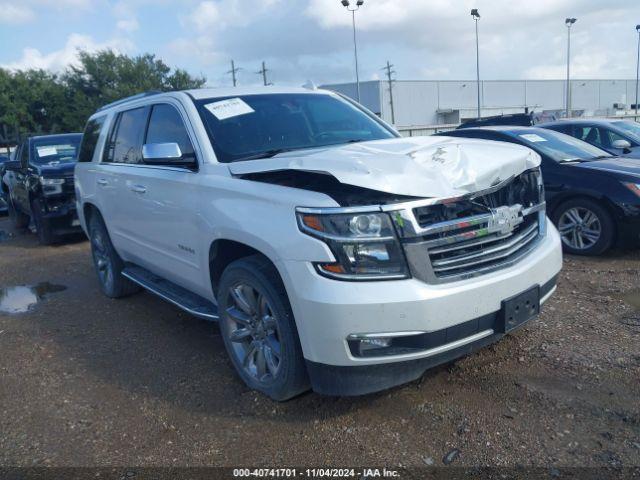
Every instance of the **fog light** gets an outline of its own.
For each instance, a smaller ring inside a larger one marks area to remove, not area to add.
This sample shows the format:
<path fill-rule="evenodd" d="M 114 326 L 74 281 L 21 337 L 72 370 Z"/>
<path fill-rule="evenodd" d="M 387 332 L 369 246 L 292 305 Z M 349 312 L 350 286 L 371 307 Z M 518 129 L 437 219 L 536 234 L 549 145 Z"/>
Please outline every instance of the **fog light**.
<path fill-rule="evenodd" d="M 391 338 L 373 338 L 371 339 L 364 339 L 360 341 L 362 346 L 373 348 L 385 348 L 391 345 Z"/>
<path fill-rule="evenodd" d="M 356 356 L 361 357 L 385 355 L 385 350 L 391 348 L 394 339 L 388 337 L 356 338 L 352 337 L 348 338 L 350 349 Z"/>

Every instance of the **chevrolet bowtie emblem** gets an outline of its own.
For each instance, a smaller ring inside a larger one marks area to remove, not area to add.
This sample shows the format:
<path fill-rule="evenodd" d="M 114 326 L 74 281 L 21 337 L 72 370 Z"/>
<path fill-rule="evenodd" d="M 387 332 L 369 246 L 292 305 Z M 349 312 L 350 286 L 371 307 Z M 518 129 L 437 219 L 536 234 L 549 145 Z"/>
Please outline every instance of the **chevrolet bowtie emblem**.
<path fill-rule="evenodd" d="M 491 209 L 491 217 L 489 220 L 487 228 L 490 233 L 508 234 L 508 233 L 512 232 L 517 225 L 523 222 L 522 212 L 523 208 L 521 204 L 517 204 L 512 206 L 504 206 L 493 209 Z"/>

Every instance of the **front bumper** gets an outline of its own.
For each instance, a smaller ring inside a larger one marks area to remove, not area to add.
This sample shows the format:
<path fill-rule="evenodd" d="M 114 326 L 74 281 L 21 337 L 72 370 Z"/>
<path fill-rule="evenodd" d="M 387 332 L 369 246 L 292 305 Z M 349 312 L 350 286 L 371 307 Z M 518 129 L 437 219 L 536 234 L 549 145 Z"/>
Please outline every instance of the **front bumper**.
<path fill-rule="evenodd" d="M 437 341 L 443 337 L 451 337 L 449 342 L 423 350 L 428 356 L 413 360 L 373 365 L 339 366 L 328 365 L 307 360 L 307 370 L 315 392 L 327 395 L 348 396 L 362 395 L 393 387 L 415 380 L 423 375 L 426 370 L 467 355 L 499 340 L 505 335 L 500 329 L 500 312 L 495 312 L 440 331 L 423 334 L 423 342 Z M 541 304 L 554 293 L 558 277 L 554 277 L 546 284 L 540 287 Z"/>
<path fill-rule="evenodd" d="M 52 229 L 55 234 L 61 235 L 79 233 L 82 229 L 78 217 L 75 202 L 64 201 L 53 198 L 47 198 L 45 201 L 45 211 L 43 215 L 43 221 Z"/>
<path fill-rule="evenodd" d="M 355 357 L 349 349 L 347 338 L 354 334 L 385 334 L 391 332 L 436 332 L 499 312 L 503 300 L 523 292 L 536 285 L 545 286 L 560 272 L 562 262 L 560 238 L 555 228 L 548 221 L 547 233 L 529 254 L 510 267 L 474 278 L 443 284 L 428 284 L 416 279 L 393 281 L 351 283 L 327 279 L 317 274 L 310 263 L 298 261 L 284 261 L 281 270 L 293 309 L 304 354 L 313 382 L 318 363 L 328 368 L 376 366 L 368 376 L 372 384 L 380 365 L 414 362 L 423 372 L 433 360 L 433 353 L 427 350 L 401 355 L 381 357 Z M 484 345 L 489 338 L 497 339 L 501 335 L 492 335 L 447 351 L 444 358 L 455 358 L 462 355 L 475 345 Z M 462 352 L 452 357 L 450 352 Z"/>

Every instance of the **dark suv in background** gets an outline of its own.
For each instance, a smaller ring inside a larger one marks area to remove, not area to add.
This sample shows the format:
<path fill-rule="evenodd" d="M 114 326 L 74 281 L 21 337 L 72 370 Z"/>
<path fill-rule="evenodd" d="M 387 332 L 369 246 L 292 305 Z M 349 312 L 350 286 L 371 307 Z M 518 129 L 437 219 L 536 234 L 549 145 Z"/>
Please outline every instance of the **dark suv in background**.
<path fill-rule="evenodd" d="M 41 244 L 51 244 L 61 235 L 81 232 L 75 205 L 74 170 L 82 134 L 67 134 L 30 137 L 19 146 L 14 156 L 14 160 L 5 163 L 2 181 L 2 190 L 8 205 L 9 214 L 16 228 L 26 228 L 32 220 Z"/>
<path fill-rule="evenodd" d="M 8 210 L 6 199 L 3 191 L 0 188 L 0 214 L 6 214 Z M 0 154 L 0 184 L 2 183 L 1 181 L 4 171 L 4 167 L 5 163 L 9 161 L 9 155 Z"/>

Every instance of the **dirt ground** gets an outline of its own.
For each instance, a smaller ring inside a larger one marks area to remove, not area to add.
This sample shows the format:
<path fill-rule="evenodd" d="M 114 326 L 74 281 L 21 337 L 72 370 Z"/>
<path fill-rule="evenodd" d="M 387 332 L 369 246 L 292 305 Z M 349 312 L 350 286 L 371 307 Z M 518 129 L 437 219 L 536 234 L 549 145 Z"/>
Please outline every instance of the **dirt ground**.
<path fill-rule="evenodd" d="M 195 319 L 148 293 L 113 301 L 101 295 L 90 259 L 88 243 L 81 238 L 53 247 L 40 247 L 34 234 L 14 232 L 5 217 L 0 218 L 0 288 L 38 285 L 39 303 L 25 313 L 0 313 L 0 466 L 252 466 L 443 465 L 444 459 L 453 466 L 602 466 L 618 468 L 640 465 L 640 321 L 640 252 L 613 252 L 602 258 L 567 257 L 556 294 L 545 306 L 540 318 L 493 346 L 444 367 L 429 371 L 418 381 L 382 393 L 355 398 L 331 398 L 309 393 L 280 405 L 244 387 L 231 368 L 216 325 Z"/>

